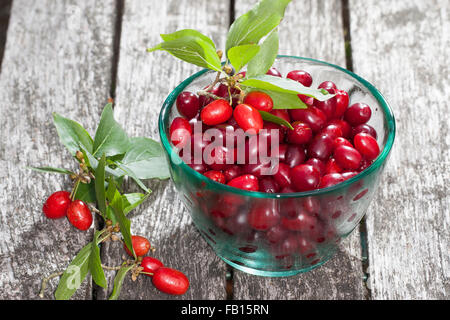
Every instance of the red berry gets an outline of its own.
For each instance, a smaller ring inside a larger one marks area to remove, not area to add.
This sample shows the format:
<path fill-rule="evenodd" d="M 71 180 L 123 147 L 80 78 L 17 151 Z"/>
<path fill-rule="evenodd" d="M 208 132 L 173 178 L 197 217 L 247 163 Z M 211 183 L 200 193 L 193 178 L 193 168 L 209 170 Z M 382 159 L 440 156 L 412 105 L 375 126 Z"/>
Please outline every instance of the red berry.
<path fill-rule="evenodd" d="M 184 91 L 186 92 L 183 92 L 179 95 L 178 96 L 176 100 L 176 105 L 178 110 L 180 114 L 188 119 L 190 119 L 194 118 L 197 114 L 199 110 L 200 104 L 198 97 L 194 94 L 190 92 Z"/>
<path fill-rule="evenodd" d="M 149 241 L 145 237 L 134 235 L 132 237 L 132 243 L 133 249 L 137 257 L 138 256 L 145 256 L 148 252 L 149 251 L 151 246 Z M 133 256 L 133 255 L 124 243 L 124 248 L 126 251 L 128 255 Z"/>
<path fill-rule="evenodd" d="M 343 135 L 342 127 L 336 124 L 328 124 L 327 126 L 320 131 L 320 134 L 328 135 L 329 136 L 333 139 L 335 139 L 338 137 L 342 137 Z"/>
<path fill-rule="evenodd" d="M 336 106 L 334 118 L 341 118 L 344 114 L 348 106 L 349 102 L 349 96 L 347 92 L 343 90 L 336 90 Z"/>
<path fill-rule="evenodd" d="M 324 101 L 315 100 L 314 102 L 314 106 L 321 110 L 326 116 L 327 120 L 333 119 L 335 115 L 336 109 L 336 96 L 334 96 Z"/>
<path fill-rule="evenodd" d="M 280 189 L 277 183 L 273 178 L 269 177 L 264 177 L 259 180 L 259 190 L 260 192 L 271 193 L 275 193 L 279 192 Z"/>
<path fill-rule="evenodd" d="M 321 88 L 326 90 L 330 93 L 333 93 L 330 91 L 336 91 L 337 89 L 337 88 L 336 84 L 331 81 L 323 81 L 318 87 L 318 89 L 322 89 Z"/>
<path fill-rule="evenodd" d="M 355 147 L 366 159 L 371 160 L 375 159 L 379 154 L 380 153 L 380 149 L 376 140 L 374 137 L 366 133 L 358 133 L 354 138 L 354 143 Z"/>
<path fill-rule="evenodd" d="M 349 147 L 353 147 L 353 145 L 346 139 L 342 137 L 337 137 L 334 141 L 334 149 L 335 149 L 339 146 L 344 145 Z"/>
<path fill-rule="evenodd" d="M 281 225 L 286 229 L 292 231 L 308 231 L 315 228 L 318 222 L 316 218 L 307 214 L 303 212 L 298 213 L 295 217 L 291 218 L 284 217 L 281 221 Z"/>
<path fill-rule="evenodd" d="M 192 133 L 192 129 L 189 123 L 189 121 L 181 117 L 175 117 L 172 122 L 169 130 L 170 138 L 171 141 L 176 147 L 181 148 L 187 144 L 190 141 Z"/>
<path fill-rule="evenodd" d="M 222 183 L 224 184 L 226 181 L 226 179 L 223 173 L 219 171 L 213 170 L 212 170 L 204 173 L 204 176 L 208 177 L 208 178 L 217 182 Z"/>
<path fill-rule="evenodd" d="M 294 167 L 291 171 L 292 180 L 292 184 L 296 190 L 300 192 L 302 191 L 306 191 L 315 189 L 318 185 L 320 181 L 320 174 L 318 170 L 312 166 L 305 164 L 301 164 L 301 165 Z"/>
<path fill-rule="evenodd" d="M 289 72 L 286 77 L 290 79 L 294 80 L 300 83 L 304 86 L 309 87 L 311 86 L 313 80 L 311 76 L 308 72 L 301 70 L 294 70 L 290 72 Z"/>
<path fill-rule="evenodd" d="M 359 133 L 366 133 L 370 135 L 374 138 L 377 139 L 377 133 L 375 129 L 371 126 L 367 124 L 361 124 L 353 128 L 352 129 L 352 135 L 353 137 Z"/>
<path fill-rule="evenodd" d="M 295 144 L 306 144 L 312 139 L 313 135 L 313 133 L 310 127 L 305 123 L 298 121 L 294 122 L 292 125 L 294 129 L 292 130 L 288 130 L 288 134 L 287 136 L 288 142 Z"/>
<path fill-rule="evenodd" d="M 153 273 L 153 274 L 160 268 L 164 266 L 162 262 L 156 258 L 147 256 L 143 258 L 140 266 L 144 268 L 143 271 L 149 273 Z"/>
<path fill-rule="evenodd" d="M 352 129 L 349 123 L 344 120 L 338 119 L 333 119 L 326 124 L 329 125 L 335 125 L 341 128 L 342 132 L 342 136 L 346 138 L 350 138 Z"/>
<path fill-rule="evenodd" d="M 327 135 L 321 134 L 317 134 L 313 139 L 311 143 L 309 144 L 307 152 L 309 157 L 317 158 L 321 160 L 326 161 L 332 153 L 333 152 L 334 144 L 334 139 Z"/>
<path fill-rule="evenodd" d="M 293 121 L 301 121 L 309 125 L 313 132 L 317 132 L 324 127 L 327 119 L 326 115 L 319 109 L 313 106 L 309 106 L 304 109 L 293 109 L 289 110 L 289 114 Z"/>
<path fill-rule="evenodd" d="M 325 174 L 326 167 L 324 162 L 321 160 L 317 158 L 310 158 L 304 163 L 313 166 L 314 168 L 318 170 L 321 176 Z"/>
<path fill-rule="evenodd" d="M 259 189 L 259 183 L 258 178 L 253 175 L 249 174 L 245 174 L 231 180 L 227 185 L 237 188 L 250 191 L 258 191 Z"/>
<path fill-rule="evenodd" d="M 322 177 L 319 186 L 319 188 L 324 188 L 332 186 L 337 184 L 345 180 L 345 179 L 342 174 L 338 173 L 329 173 L 331 174 L 327 174 Z"/>
<path fill-rule="evenodd" d="M 220 99 L 214 101 L 207 105 L 203 108 L 200 115 L 201 119 L 205 124 L 210 125 L 215 125 L 223 123 L 232 117 L 233 110 L 228 101 Z"/>
<path fill-rule="evenodd" d="M 70 223 L 75 227 L 80 230 L 87 230 L 92 225 L 93 219 L 91 212 L 87 204 L 80 200 L 74 200 L 69 206 L 67 210 L 67 217 Z"/>
<path fill-rule="evenodd" d="M 244 100 L 244 104 L 247 104 L 255 108 L 255 109 L 264 111 L 269 112 L 273 109 L 273 101 L 271 97 L 267 94 L 262 92 L 254 91 L 247 94 Z"/>
<path fill-rule="evenodd" d="M 251 227 L 256 230 L 264 231 L 268 230 L 279 223 L 280 218 L 278 209 L 277 202 L 272 200 L 262 201 L 256 203 L 251 209 L 248 215 L 248 222 Z"/>
<path fill-rule="evenodd" d="M 155 287 L 159 290 L 165 293 L 175 295 L 181 295 L 185 293 L 188 289 L 189 285 L 189 281 L 187 277 L 181 272 L 177 270 L 171 268 L 165 267 L 159 267 L 154 274 L 152 281 Z"/>
<path fill-rule="evenodd" d="M 273 109 L 270 113 L 276 116 L 285 120 L 290 123 L 291 122 L 291 118 L 289 114 L 288 110 L 282 109 Z M 284 126 L 285 125 L 281 126 L 284 127 Z"/>
<path fill-rule="evenodd" d="M 71 201 L 70 197 L 70 193 L 66 191 L 57 191 L 51 195 L 46 201 L 43 206 L 43 211 L 46 217 L 52 219 L 57 219 L 66 216 L 67 210 L 72 201 Z"/>
<path fill-rule="evenodd" d="M 273 76 L 282 77 L 281 73 L 276 69 L 276 68 L 272 67 L 267 71 L 267 73 L 265 74 Z"/>
<path fill-rule="evenodd" d="M 331 158 L 327 161 L 326 166 L 326 173 L 324 174 L 334 173 L 338 173 L 342 172 L 342 168 L 339 166 L 334 158 Z"/>
<path fill-rule="evenodd" d="M 228 182 L 242 174 L 242 170 L 240 166 L 236 165 L 235 165 L 228 167 L 223 173 L 226 179 L 226 182 Z"/>
<path fill-rule="evenodd" d="M 356 103 L 352 105 L 345 111 L 344 118 L 350 125 L 355 126 L 365 123 L 370 119 L 371 115 L 371 110 L 369 106 L 367 104 L 363 103 Z"/>
<path fill-rule="evenodd" d="M 253 134 L 257 134 L 263 127 L 264 123 L 261 115 L 257 109 L 247 104 L 239 104 L 234 110 L 233 115 L 236 121 L 241 128 L 245 131 L 251 130 Z"/>
<path fill-rule="evenodd" d="M 354 148 L 343 145 L 337 147 L 334 152 L 334 159 L 335 157 L 337 163 L 341 168 L 346 169 L 354 169 L 352 170 L 358 169 L 359 166 L 362 158 L 360 153 Z"/>
<path fill-rule="evenodd" d="M 281 188 L 285 188 L 291 186 L 291 168 L 287 164 L 280 162 L 277 166 L 275 170 L 274 178 L 275 180 Z"/>
<path fill-rule="evenodd" d="M 289 145 L 287 148 L 284 161 L 288 166 L 292 168 L 298 165 L 303 163 L 305 161 L 306 155 L 304 147 L 299 145 Z"/>

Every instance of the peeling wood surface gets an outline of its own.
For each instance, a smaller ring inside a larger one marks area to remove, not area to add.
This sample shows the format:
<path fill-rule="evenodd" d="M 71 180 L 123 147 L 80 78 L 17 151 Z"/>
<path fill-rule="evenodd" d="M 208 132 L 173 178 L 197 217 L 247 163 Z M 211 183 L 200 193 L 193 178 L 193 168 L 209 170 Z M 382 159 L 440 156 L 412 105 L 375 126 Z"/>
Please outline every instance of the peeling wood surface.
<path fill-rule="evenodd" d="M 114 12 L 114 1 L 92 1 L 88 2 L 51 0 L 35 2 L 16 0 L 13 3 L 0 79 L 0 289 L 0 299 L 37 299 L 41 279 L 56 271 L 64 270 L 75 255 L 92 237 L 91 232 L 82 232 L 72 228 L 66 219 L 52 220 L 45 218 L 42 212 L 42 204 L 51 193 L 71 187 L 69 179 L 58 175 L 33 173 L 25 166 L 51 166 L 75 169 L 75 163 L 59 140 L 52 122 L 52 111 L 82 122 L 91 133 L 99 118 L 101 108 L 108 97 L 110 82 Z M 74 298 L 87 300 L 92 298 L 90 281 L 86 281 Z M 52 298 L 57 282 L 54 278 L 46 292 L 46 298 Z"/>
<path fill-rule="evenodd" d="M 178 60 L 166 53 L 161 52 L 147 53 L 145 49 L 161 42 L 160 34 L 173 32 L 179 29 L 189 28 L 200 30 L 212 38 L 219 48 L 224 46 L 226 33 L 229 25 L 228 14 L 229 7 L 226 1 L 214 2 L 208 0 L 190 1 L 186 0 L 154 1 L 125 1 L 122 28 L 117 82 L 115 114 L 130 136 L 148 136 L 159 141 L 158 124 L 159 112 L 163 102 L 170 92 L 183 80 L 200 69 Z M 180 270 L 187 274 L 190 280 L 190 288 L 184 296 L 170 296 L 155 289 L 151 284 L 151 279 L 145 276 L 134 283 L 128 278 L 125 282 L 122 290 L 121 299 L 224 299 L 226 295 L 225 286 L 226 265 L 214 253 L 201 236 L 194 226 L 188 212 L 184 208 L 171 181 L 158 182 L 154 181 L 148 186 L 154 191 L 147 202 L 140 207 L 132 217 L 132 233 L 146 236 L 157 249 L 154 255 L 166 265 Z M 114 245 L 107 244 L 103 255 L 106 262 L 113 256 L 110 252 L 114 249 Z M 112 278 L 110 278 L 110 289 L 112 289 Z M 99 297 L 104 297 L 104 291 Z"/>
<path fill-rule="evenodd" d="M 350 5 L 351 32 L 354 70 L 359 74 L 374 84 L 385 96 L 392 106 L 397 122 L 397 136 L 391 156 L 380 184 L 379 192 L 369 209 L 367 222 L 369 258 L 369 283 L 373 299 L 448 299 L 450 292 L 450 258 L 449 254 L 450 240 L 450 198 L 449 193 L 450 167 L 448 102 L 450 98 L 449 76 L 450 46 L 450 3 L 446 1 L 352 1 Z"/>
<path fill-rule="evenodd" d="M 268 278 L 253 276 L 237 270 L 234 273 L 234 299 L 364 299 L 365 293 L 361 260 L 361 253 L 358 228 L 356 228 L 352 234 L 342 242 L 340 252 L 333 258 L 322 266 L 309 272 L 286 278 Z M 285 16 L 279 27 L 280 39 L 279 53 L 313 58 L 330 62 L 345 67 L 345 57 L 341 1 L 321 0 L 323 1 L 310 0 L 312 1 L 293 1 L 288 5 Z M 248 0 L 236 2 L 236 16 L 246 12 L 258 1 Z M 301 11 L 301 19 L 298 18 Z"/>

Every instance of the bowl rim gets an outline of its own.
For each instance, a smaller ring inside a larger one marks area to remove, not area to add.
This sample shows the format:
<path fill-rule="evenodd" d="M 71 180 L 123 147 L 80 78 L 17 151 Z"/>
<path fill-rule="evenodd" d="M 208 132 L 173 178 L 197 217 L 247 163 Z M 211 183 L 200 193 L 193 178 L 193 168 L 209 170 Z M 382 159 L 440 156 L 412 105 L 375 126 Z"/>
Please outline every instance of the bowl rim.
<path fill-rule="evenodd" d="M 386 144 L 380 154 L 370 166 L 356 175 L 344 181 L 332 186 L 324 188 L 307 191 L 290 193 L 266 193 L 239 189 L 215 181 L 210 179 L 193 169 L 183 161 L 177 165 L 194 176 L 199 179 L 202 184 L 212 185 L 216 189 L 245 196 L 260 198 L 270 198 L 274 199 L 293 198 L 315 196 L 331 193 L 337 190 L 344 189 L 367 176 L 385 163 L 392 148 L 394 142 L 396 130 L 395 118 L 391 107 L 379 90 L 366 80 L 353 72 L 337 65 L 328 62 L 306 57 L 293 56 L 289 55 L 277 55 L 277 60 L 281 58 L 289 58 L 308 61 L 324 65 L 338 70 L 352 77 L 365 86 L 381 106 L 388 128 Z M 166 98 L 161 109 L 158 123 L 160 139 L 167 155 L 171 155 L 173 150 L 166 133 L 166 127 L 164 121 L 169 116 L 171 108 L 174 104 L 177 97 L 192 81 L 210 71 L 209 69 L 204 69 L 195 73 L 180 83 Z"/>

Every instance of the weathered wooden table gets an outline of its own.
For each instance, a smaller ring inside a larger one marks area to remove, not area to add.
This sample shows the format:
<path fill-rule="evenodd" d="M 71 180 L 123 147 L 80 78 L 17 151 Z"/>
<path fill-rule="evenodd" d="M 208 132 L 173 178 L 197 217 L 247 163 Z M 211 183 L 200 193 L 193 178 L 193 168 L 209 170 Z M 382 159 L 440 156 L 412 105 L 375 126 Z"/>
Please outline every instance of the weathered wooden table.
<path fill-rule="evenodd" d="M 261 278 L 228 268 L 200 238 L 170 181 L 148 183 L 154 193 L 132 218 L 132 233 L 147 235 L 158 249 L 154 255 L 189 275 L 192 288 L 182 297 L 173 297 L 157 292 L 148 278 L 125 282 L 121 298 L 130 299 L 448 299 L 450 295 L 449 275 L 450 213 L 449 183 L 450 179 L 449 116 L 450 2 L 443 0 L 416 0 L 402 1 L 376 0 L 293 0 L 280 27 L 280 53 L 318 58 L 351 69 L 377 86 L 393 106 L 398 130 L 395 144 L 378 192 L 359 228 L 342 244 L 340 253 L 325 265 L 311 272 L 288 278 Z M 257 0 L 84 0 L 13 0 L 0 78 L 0 299 L 38 299 L 41 278 L 66 267 L 78 250 L 92 238 L 92 232 L 80 232 L 68 227 L 67 221 L 50 221 L 42 215 L 42 203 L 51 192 L 70 187 L 70 180 L 48 175 L 35 174 L 24 168 L 28 165 L 64 166 L 70 157 L 58 140 L 51 118 L 51 112 L 55 111 L 80 122 L 92 133 L 108 96 L 115 98 L 115 115 L 130 135 L 148 136 L 158 140 L 157 119 L 162 101 L 174 87 L 197 69 L 166 55 L 145 53 L 146 48 L 159 42 L 159 35 L 183 28 L 196 28 L 209 35 L 223 48 L 227 30 L 234 17 L 248 10 Z M 109 293 L 95 286 L 88 280 L 73 298 L 80 299 L 106 299 Z M 106 264 L 119 254 L 120 247 L 107 242 L 101 249 Z M 57 283 L 55 278 L 45 296 L 50 299 Z M 113 274 L 107 273 L 111 288 Z"/>

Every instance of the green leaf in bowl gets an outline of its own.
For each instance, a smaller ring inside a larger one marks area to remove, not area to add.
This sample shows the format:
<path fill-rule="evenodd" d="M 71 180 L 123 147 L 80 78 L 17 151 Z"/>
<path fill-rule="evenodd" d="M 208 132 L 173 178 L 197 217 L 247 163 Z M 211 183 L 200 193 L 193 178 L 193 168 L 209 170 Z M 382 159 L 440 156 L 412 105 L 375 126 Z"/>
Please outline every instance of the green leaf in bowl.
<path fill-rule="evenodd" d="M 263 111 L 259 110 L 259 112 L 261 115 L 263 119 L 263 120 L 271 122 L 288 127 L 289 129 L 293 130 L 293 128 L 291 124 L 287 121 L 268 112 Z"/>

